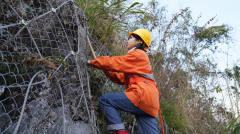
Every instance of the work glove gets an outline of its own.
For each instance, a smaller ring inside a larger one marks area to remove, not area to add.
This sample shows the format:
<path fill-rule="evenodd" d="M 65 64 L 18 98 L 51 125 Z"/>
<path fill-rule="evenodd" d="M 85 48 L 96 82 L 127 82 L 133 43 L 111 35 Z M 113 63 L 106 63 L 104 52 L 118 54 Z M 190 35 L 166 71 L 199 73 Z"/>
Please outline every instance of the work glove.
<path fill-rule="evenodd" d="M 87 60 L 87 64 L 86 62 L 87 66 L 91 66 L 90 61 L 91 63 L 91 60 Z"/>

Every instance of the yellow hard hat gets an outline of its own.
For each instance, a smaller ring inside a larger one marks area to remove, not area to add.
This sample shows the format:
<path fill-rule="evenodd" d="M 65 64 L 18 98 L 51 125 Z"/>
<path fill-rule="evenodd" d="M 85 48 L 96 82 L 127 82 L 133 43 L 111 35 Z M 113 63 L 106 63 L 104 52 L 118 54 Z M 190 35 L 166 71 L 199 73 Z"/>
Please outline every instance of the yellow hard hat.
<path fill-rule="evenodd" d="M 152 36 L 151 35 L 149 31 L 144 29 L 138 29 L 133 32 L 130 32 L 129 35 L 135 34 L 141 37 L 141 38 L 145 43 L 147 46 L 143 49 L 149 49 L 149 44 L 150 46 Z"/>

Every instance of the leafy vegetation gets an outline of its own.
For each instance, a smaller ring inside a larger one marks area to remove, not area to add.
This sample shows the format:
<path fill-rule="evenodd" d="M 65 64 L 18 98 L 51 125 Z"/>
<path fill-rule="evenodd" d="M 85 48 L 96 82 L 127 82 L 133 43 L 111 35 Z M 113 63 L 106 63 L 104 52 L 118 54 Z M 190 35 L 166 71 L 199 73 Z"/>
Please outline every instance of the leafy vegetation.
<path fill-rule="evenodd" d="M 186 133 L 186 131 L 185 127 L 187 127 L 187 123 L 182 114 L 180 108 L 178 108 L 175 104 L 170 102 L 163 101 L 160 103 L 162 108 L 162 113 L 164 116 L 164 120 L 165 118 L 166 124 L 172 129 L 176 131 L 174 132 L 182 132 Z"/>

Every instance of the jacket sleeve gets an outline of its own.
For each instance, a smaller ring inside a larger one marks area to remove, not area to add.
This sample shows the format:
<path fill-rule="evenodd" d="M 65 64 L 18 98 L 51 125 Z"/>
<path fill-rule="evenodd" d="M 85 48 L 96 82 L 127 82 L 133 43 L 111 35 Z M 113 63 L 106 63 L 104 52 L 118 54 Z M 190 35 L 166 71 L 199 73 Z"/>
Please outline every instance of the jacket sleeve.
<path fill-rule="evenodd" d="M 148 59 L 142 56 L 143 54 L 144 56 L 144 52 L 142 52 L 142 53 L 138 51 L 139 52 L 135 51 L 137 52 L 130 52 L 123 56 L 110 57 L 108 56 L 102 56 L 96 59 L 97 60 L 93 60 L 89 63 L 94 67 L 100 69 L 104 71 L 118 72 L 127 73 L 136 73 L 142 70 L 144 71 L 145 70 L 147 65 L 149 65 L 149 62 L 145 59 Z"/>
<path fill-rule="evenodd" d="M 125 83 L 124 73 L 120 73 L 108 71 L 104 71 L 105 74 L 111 81 L 120 85 L 124 85 Z"/>

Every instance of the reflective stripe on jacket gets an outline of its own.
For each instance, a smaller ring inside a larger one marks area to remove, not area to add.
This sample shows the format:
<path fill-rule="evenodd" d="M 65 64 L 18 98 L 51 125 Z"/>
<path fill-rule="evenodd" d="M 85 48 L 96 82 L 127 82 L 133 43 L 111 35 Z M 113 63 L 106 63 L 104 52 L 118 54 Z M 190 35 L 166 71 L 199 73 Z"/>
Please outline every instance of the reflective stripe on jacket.
<path fill-rule="evenodd" d="M 137 107 L 138 107 L 145 112 L 157 118 L 158 111 L 159 105 L 159 93 L 155 85 L 154 86 L 151 82 L 143 81 L 137 81 L 133 83 L 133 84 L 129 82 L 129 75 L 133 75 L 135 77 L 141 77 L 148 78 L 152 78 L 148 80 L 151 80 L 155 82 L 153 77 L 152 68 L 150 67 L 150 63 L 149 59 L 147 55 L 144 51 L 137 49 L 135 50 L 127 53 L 126 55 L 113 57 L 105 56 L 100 57 L 95 60 L 92 60 L 90 64 L 94 67 L 102 70 L 105 72 L 106 76 L 110 78 L 110 80 L 118 84 L 122 85 L 126 85 L 127 88 L 125 93 L 129 100 Z"/>

